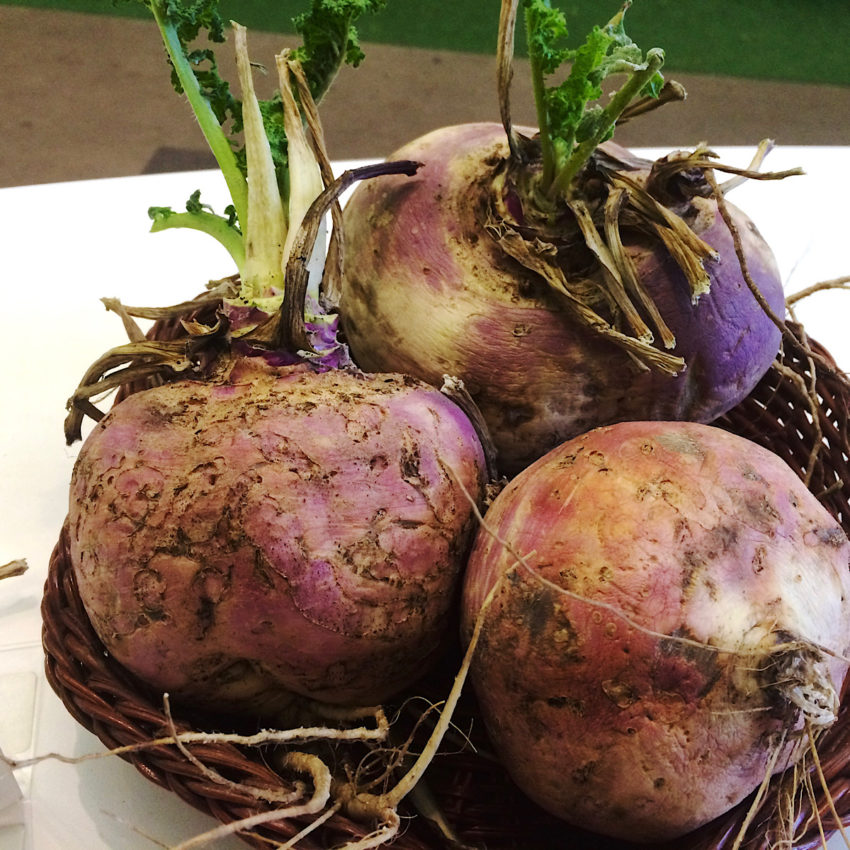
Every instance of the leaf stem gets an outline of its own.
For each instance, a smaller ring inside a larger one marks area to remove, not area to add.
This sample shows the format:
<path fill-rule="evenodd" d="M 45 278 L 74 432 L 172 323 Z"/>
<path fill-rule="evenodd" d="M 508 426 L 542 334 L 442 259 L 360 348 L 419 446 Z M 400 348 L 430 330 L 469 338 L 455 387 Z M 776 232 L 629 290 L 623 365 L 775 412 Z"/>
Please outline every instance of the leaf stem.
<path fill-rule="evenodd" d="M 239 222 L 244 225 L 247 209 L 247 183 L 238 166 L 235 154 L 228 139 L 204 94 L 188 60 L 174 24 L 169 19 L 165 0 L 152 0 L 150 7 L 161 33 L 164 45 L 173 68 L 207 142 L 224 176 Z"/>
<path fill-rule="evenodd" d="M 555 177 L 555 151 L 549 124 L 546 93 L 545 76 L 542 63 L 534 48 L 531 36 L 534 27 L 530 7 L 525 8 L 525 19 L 527 43 L 534 102 L 536 108 L 543 169 L 542 174 L 542 182 L 543 186 L 549 186 Z"/>
<path fill-rule="evenodd" d="M 159 232 L 174 228 L 187 228 L 206 233 L 216 239 L 228 252 L 241 273 L 245 262 L 245 249 L 242 234 L 223 217 L 210 212 L 203 211 L 178 213 L 170 210 L 164 212 L 152 214 L 153 222 L 150 232 Z"/>
<path fill-rule="evenodd" d="M 611 98 L 608 104 L 602 111 L 602 118 L 593 134 L 576 146 L 550 184 L 548 192 L 550 199 L 567 193 L 574 178 L 601 142 L 608 138 L 618 118 L 633 100 L 660 69 L 664 61 L 664 54 L 661 49 L 653 48 L 648 51 L 644 65 L 636 69 L 624 84 Z"/>
<path fill-rule="evenodd" d="M 256 306 L 261 299 L 277 296 L 284 287 L 284 246 L 287 230 L 286 216 L 279 190 L 276 171 L 258 100 L 254 89 L 252 71 L 247 44 L 247 30 L 234 21 L 233 30 L 235 38 L 237 70 L 243 97 L 243 116 L 247 170 L 250 176 L 247 194 L 247 220 L 240 219 L 245 242 L 245 260 L 240 292 L 240 296 Z"/>

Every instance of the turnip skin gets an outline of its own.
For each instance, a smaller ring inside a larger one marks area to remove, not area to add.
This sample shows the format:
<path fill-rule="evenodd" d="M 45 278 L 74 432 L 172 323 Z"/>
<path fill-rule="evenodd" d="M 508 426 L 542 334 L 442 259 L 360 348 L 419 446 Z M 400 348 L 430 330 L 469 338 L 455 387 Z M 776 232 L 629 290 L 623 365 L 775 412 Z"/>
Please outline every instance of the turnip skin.
<path fill-rule="evenodd" d="M 659 841 L 682 835 L 728 810 L 761 783 L 780 732 L 792 735 L 776 766 L 782 768 L 799 755 L 802 714 L 775 683 L 791 672 L 792 655 L 771 654 L 779 644 L 798 640 L 835 654 L 800 652 L 797 673 L 804 681 L 813 671 L 828 677 L 837 693 L 845 676 L 850 638 L 850 545 L 840 527 L 780 459 L 763 449 L 719 429 L 699 424 L 634 422 L 599 428 L 563 445 L 521 473 L 495 500 L 477 539 L 465 577 L 462 627 L 467 638 L 489 589 L 516 561 L 506 547 L 527 559 L 507 574 L 487 611 L 471 674 L 491 738 L 517 784 L 546 809 L 584 828 L 633 841 Z"/>
<path fill-rule="evenodd" d="M 346 270 L 341 303 L 342 322 L 354 357 L 363 369 L 406 372 L 436 383 L 444 373 L 456 374 L 470 390 L 488 423 L 504 471 L 509 477 L 564 440 L 602 424 L 631 419 L 712 421 L 746 397 L 778 352 L 779 332 L 746 287 L 729 233 L 713 201 L 695 198 L 693 229 L 721 255 L 710 267 L 713 288 L 694 308 L 682 274 L 660 245 L 627 233 L 629 252 L 638 263 L 649 291 L 678 341 L 673 353 L 684 356 L 688 368 L 675 379 L 656 371 L 640 372 L 620 349 L 567 318 L 554 293 L 503 254 L 484 229 L 484 208 L 496 172 L 509 153 L 502 125 L 481 123 L 444 127 L 411 142 L 393 155 L 425 163 L 413 179 L 382 178 L 359 185 L 345 207 Z M 784 315 L 783 293 L 774 257 L 748 217 L 727 202 L 743 240 L 751 274 L 775 314 Z"/>
<path fill-rule="evenodd" d="M 484 484 L 484 459 L 474 430 L 458 407 L 437 390 L 400 375 L 368 376 L 341 370 L 317 373 L 304 366 L 271 368 L 256 358 L 238 360 L 232 371 L 208 382 L 181 381 L 132 395 L 117 405 L 87 438 L 73 472 L 69 520 L 71 560 L 86 609 L 108 652 L 152 687 L 207 708 L 259 711 L 288 691 L 330 703 L 378 703 L 420 676 L 441 644 L 473 528 L 471 507 L 452 475 L 476 498 Z"/>

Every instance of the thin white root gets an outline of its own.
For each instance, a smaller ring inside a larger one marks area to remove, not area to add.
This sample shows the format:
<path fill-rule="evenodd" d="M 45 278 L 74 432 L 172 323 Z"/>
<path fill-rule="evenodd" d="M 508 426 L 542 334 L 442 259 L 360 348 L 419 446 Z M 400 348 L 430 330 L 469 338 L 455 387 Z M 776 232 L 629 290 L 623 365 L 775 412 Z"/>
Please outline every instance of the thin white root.
<path fill-rule="evenodd" d="M 823 822 L 819 810 L 815 791 L 811 776 L 808 772 L 804 775 L 803 783 L 806 794 L 812 806 L 812 813 L 807 823 L 813 822 L 816 824 L 822 847 L 826 848 L 827 839 L 824 830 Z M 793 846 L 793 828 L 788 833 L 790 837 L 789 842 L 789 846 Z M 789 820 L 793 825 L 793 805 L 789 813 Z"/>
<path fill-rule="evenodd" d="M 172 845 L 168 850 L 189 850 L 200 847 L 261 825 L 267 823 L 301 814 L 298 807 L 290 807 L 265 812 L 249 817 L 228 823 L 202 833 L 176 845 Z"/>
<path fill-rule="evenodd" d="M 843 840 L 846 847 L 850 848 L 850 839 L 844 826 L 843 821 L 836 810 L 834 800 L 825 777 L 812 730 L 811 725 L 807 720 L 807 732 L 809 737 L 810 749 L 815 769 L 826 799 L 835 824 Z M 813 802 L 813 810 L 817 813 L 817 807 Z M 820 826 L 820 818 L 818 815 L 818 822 Z M 826 843 L 824 838 L 824 847 L 826 847 Z M 823 834 L 821 825 L 821 834 Z"/>
<path fill-rule="evenodd" d="M 731 850 L 740 850 L 747 831 L 760 808 L 771 781 L 777 762 L 786 742 L 786 735 L 784 731 L 782 735 L 772 752 L 767 764 L 764 777 L 750 806 L 737 834 Z"/>
<path fill-rule="evenodd" d="M 388 738 L 389 722 L 381 707 L 335 709 L 329 706 L 322 712 L 328 720 L 351 721 L 370 718 L 375 722 L 374 729 L 364 726 L 342 729 L 319 726 L 282 730 L 267 729 L 248 736 L 230 733 L 178 732 L 172 718 L 169 695 L 163 694 L 163 703 L 169 735 L 133 744 L 74 757 L 52 752 L 22 760 L 9 759 L 0 752 L 0 758 L 14 771 L 52 760 L 74 766 L 89 761 L 164 746 L 173 746 L 209 780 L 268 802 L 287 803 L 303 798 L 303 790 L 277 792 L 231 781 L 205 765 L 191 753 L 185 744 L 231 744 L 250 747 L 320 740 L 382 742 Z M 189 850 L 265 823 L 282 819 L 314 814 L 318 815 L 311 823 L 280 847 L 295 847 L 299 840 L 316 829 L 342 808 L 341 800 L 329 805 L 332 783 L 331 771 L 319 757 L 300 752 L 290 752 L 283 758 L 282 767 L 310 775 L 314 791 L 308 800 L 222 825 L 178 844 L 171 850 Z M 365 838 L 345 849 L 373 847 L 390 840 L 398 831 L 399 823 L 395 813 L 382 812 L 383 826 Z"/>
<path fill-rule="evenodd" d="M 287 769 L 306 774 L 311 777 L 314 789 L 314 793 L 308 803 L 303 804 L 304 813 L 318 813 L 325 807 L 330 797 L 332 778 L 330 770 L 320 758 L 311 754 L 300 752 L 289 752 L 283 760 L 283 766 Z"/>
<path fill-rule="evenodd" d="M 383 845 L 396 837 L 400 828 L 400 817 L 394 808 L 388 807 L 381 812 L 383 819 L 381 826 L 371 833 L 358 840 L 339 846 L 336 850 L 369 850 Z"/>
<path fill-rule="evenodd" d="M 232 733 L 182 732 L 176 736 L 179 742 L 209 744 L 227 743 L 247 747 L 256 747 L 271 744 L 285 744 L 321 740 L 350 741 L 385 741 L 387 736 L 388 722 L 382 710 L 378 709 L 375 714 L 376 728 L 359 727 L 347 729 L 338 729 L 326 727 L 302 727 L 284 730 L 266 729 L 249 736 Z M 111 749 L 74 756 L 51 752 L 25 759 L 14 760 L 2 756 L 3 760 L 13 770 L 25 769 L 46 761 L 53 761 L 73 765 L 81 764 L 89 761 L 132 753 L 158 747 L 175 745 L 175 736 L 169 735 Z"/>
<path fill-rule="evenodd" d="M 383 706 L 341 706 L 325 703 L 314 703 L 309 703 L 311 713 L 321 718 L 338 722 L 351 722 L 368 718 L 374 719 L 376 724 L 376 734 L 386 737 L 389 727 L 389 722 L 385 714 Z"/>
<path fill-rule="evenodd" d="M 207 766 L 196 757 L 185 744 L 175 726 L 171 712 L 169 694 L 163 694 L 164 711 L 166 715 L 168 729 L 172 736 L 172 740 L 182 755 L 201 772 L 203 776 L 214 783 L 259 799 L 281 803 L 289 803 L 303 796 L 302 789 L 298 788 L 285 792 L 259 788 L 228 780 L 215 770 Z"/>
<path fill-rule="evenodd" d="M 290 848 L 295 848 L 302 839 L 317 829 L 339 811 L 342 807 L 342 803 L 338 801 L 329 807 L 319 816 L 298 833 L 278 848 L 278 850 L 290 850 Z"/>
<path fill-rule="evenodd" d="M 304 753 L 294 752 L 288 754 L 283 762 L 285 767 L 311 776 L 314 788 L 313 795 L 301 804 L 265 812 L 225 824 L 191 838 L 171 848 L 171 850 L 188 850 L 252 828 L 256 826 L 286 818 L 290 818 L 319 813 L 324 809 L 330 796 L 331 778 L 329 769 L 318 757 Z"/>

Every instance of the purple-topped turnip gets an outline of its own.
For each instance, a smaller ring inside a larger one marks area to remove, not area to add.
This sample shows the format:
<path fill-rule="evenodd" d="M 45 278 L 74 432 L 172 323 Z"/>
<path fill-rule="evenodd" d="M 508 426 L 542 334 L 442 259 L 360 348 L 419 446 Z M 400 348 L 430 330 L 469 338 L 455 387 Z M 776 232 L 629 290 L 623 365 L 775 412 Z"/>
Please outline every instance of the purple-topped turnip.
<path fill-rule="evenodd" d="M 134 340 L 98 360 L 70 401 L 67 439 L 78 439 L 83 412 L 100 420 L 85 440 L 74 468 L 68 520 L 70 559 L 89 618 L 108 652 L 155 691 L 209 710 L 263 714 L 285 706 L 294 694 L 332 703 L 375 705 L 421 677 L 441 649 L 475 523 L 472 500 L 481 499 L 488 477 L 485 453 L 474 424 L 447 393 L 402 374 L 366 374 L 350 364 L 335 332 L 336 317 L 325 309 L 321 290 L 308 285 L 307 264 L 320 223 L 340 192 L 375 169 L 347 173 L 323 190 L 319 164 L 321 149 L 310 85 L 296 54 L 278 56 L 282 101 L 261 107 L 254 94 L 244 28 L 235 26 L 235 42 L 243 100 L 239 109 L 245 133 L 245 175 L 197 90 L 189 99 L 225 165 L 237 215 L 231 222 L 196 203 L 183 214 L 154 209 L 156 227 L 184 224 L 208 231 L 230 248 L 240 273 L 201 302 L 212 316 L 185 320 L 181 339 L 143 340 L 131 316 L 161 314 L 109 304 L 123 316 Z M 164 3 L 154 3 L 183 90 L 198 86 L 186 54 Z M 89 399 L 108 388 L 151 376 L 155 385 L 126 395 L 103 417 Z M 281 159 L 269 124 L 286 128 L 285 182 L 280 179 Z M 415 162 L 388 166 L 412 174 Z"/>
<path fill-rule="evenodd" d="M 609 141 L 615 122 L 677 95 L 679 88 L 660 79 L 661 50 L 641 52 L 623 31 L 624 8 L 605 28 L 596 28 L 578 50 L 563 50 L 564 18 L 544 0 L 523 0 L 540 130 L 522 130 L 511 125 L 508 94 L 516 0 L 503 3 L 500 50 L 502 124 L 471 124 L 440 128 L 404 146 L 391 157 L 413 159 L 425 164 L 411 181 L 388 176 L 358 186 L 345 208 L 346 262 L 340 314 L 354 358 L 363 368 L 399 370 L 438 383 L 444 373 L 458 375 L 477 402 L 497 447 L 501 470 L 510 476 L 564 440 L 600 424 L 629 419 L 688 419 L 708 423 L 747 396 L 777 355 L 780 337 L 775 319 L 784 315 L 782 287 L 773 255 L 749 218 L 722 198 L 713 181 L 714 157 L 706 148 L 673 153 L 654 163 L 638 158 Z M 604 106 L 596 104 L 605 78 L 624 73 L 625 81 Z M 571 60 L 571 71 L 562 85 L 547 85 L 563 60 Z M 720 201 L 733 227 L 721 216 Z"/>

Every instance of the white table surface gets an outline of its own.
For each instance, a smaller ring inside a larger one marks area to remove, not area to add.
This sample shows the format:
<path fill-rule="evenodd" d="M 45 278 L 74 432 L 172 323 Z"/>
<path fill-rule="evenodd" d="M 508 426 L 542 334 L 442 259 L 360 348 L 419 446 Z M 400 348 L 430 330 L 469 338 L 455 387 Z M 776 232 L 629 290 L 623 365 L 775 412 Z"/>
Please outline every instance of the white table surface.
<path fill-rule="evenodd" d="M 0 189 L 0 276 L 3 305 L 0 460 L 0 564 L 26 557 L 31 569 L 25 576 L 0 582 L 0 747 L 14 759 L 55 751 L 69 756 L 101 751 L 102 745 L 73 721 L 43 679 L 38 608 L 49 557 L 66 511 L 68 482 L 77 449 L 65 447 L 62 430 L 65 402 L 92 359 L 124 339 L 120 320 L 101 306 L 99 297 L 116 296 L 129 305 L 161 305 L 181 301 L 199 291 L 208 279 L 220 278 L 234 271 L 228 255 L 210 237 L 186 230 L 149 234 L 148 205 L 171 205 L 177 210 L 194 189 L 202 188 L 202 199 L 221 211 L 227 198 L 218 172 L 206 171 Z M 49 760 L 14 774 L 23 791 L 23 803 L 6 811 L 6 817 L 22 817 L 23 824 L 0 827 L 0 850 L 141 850 L 172 845 L 216 824 L 144 779 L 118 758 L 105 758 L 72 766 Z M 728 198 L 750 214 L 776 253 L 788 294 L 819 281 L 850 274 L 850 148 L 778 148 L 768 158 L 763 169 L 780 170 L 801 165 L 807 174 L 777 182 L 750 182 L 736 189 Z M 840 365 L 850 364 L 850 291 L 818 294 L 799 305 L 798 314 L 812 336 L 829 346 Z M 720 148 L 721 161 L 746 167 L 752 148 Z M 245 846 L 234 839 L 214 845 L 225 850 Z M 845 846 L 834 838 L 829 847 Z"/>

